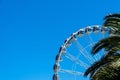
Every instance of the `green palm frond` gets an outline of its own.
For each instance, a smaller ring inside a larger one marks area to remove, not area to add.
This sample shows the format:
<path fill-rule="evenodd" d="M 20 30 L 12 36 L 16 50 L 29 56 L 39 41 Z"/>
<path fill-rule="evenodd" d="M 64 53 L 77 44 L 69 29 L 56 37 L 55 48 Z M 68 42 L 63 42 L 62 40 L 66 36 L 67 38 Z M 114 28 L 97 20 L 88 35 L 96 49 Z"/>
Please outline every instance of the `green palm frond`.
<path fill-rule="evenodd" d="M 97 70 L 99 70 L 99 68 L 101 68 L 102 66 L 106 65 L 111 62 L 119 58 L 120 58 L 120 54 L 117 54 L 116 52 L 118 51 L 116 51 L 115 53 L 112 53 L 112 56 L 109 55 L 104 56 L 100 60 L 94 63 L 93 63 L 93 65 L 86 70 L 86 72 L 84 73 L 84 76 L 87 76 L 89 73 L 91 78 Z M 116 53 L 116 54 L 115 53 Z"/>
<path fill-rule="evenodd" d="M 108 63 L 109 60 L 105 59 L 107 58 L 102 58 L 102 59 L 94 63 L 93 64 L 92 66 L 88 68 L 84 74 L 84 76 L 88 76 L 86 75 L 91 74 L 90 76 L 92 76 L 96 70 L 107 63 Z"/>
<path fill-rule="evenodd" d="M 116 33 L 119 32 L 120 27 L 119 29 L 120 25 L 110 22 L 107 22 L 103 24 L 105 25 L 103 26 L 108 27 L 114 30 Z"/>
<path fill-rule="evenodd" d="M 84 76 L 88 76 L 86 75 L 93 73 L 94 75 L 93 71 L 94 73 L 100 66 L 104 64 L 104 63 L 100 61 L 96 61 L 98 62 L 95 62 L 92 66 L 88 68 L 84 74 Z"/>
<path fill-rule="evenodd" d="M 111 28 L 115 30 L 117 34 L 118 32 L 120 35 L 120 14 L 111 14 L 109 15 L 104 18 L 105 20 L 104 24 L 103 25 L 103 26 Z"/>
<path fill-rule="evenodd" d="M 102 67 L 91 77 L 92 79 L 93 80 L 120 80 L 120 56 L 114 60 L 106 65 Z"/>
<path fill-rule="evenodd" d="M 110 14 L 104 17 L 106 18 L 103 19 L 107 19 L 112 17 L 119 18 L 120 18 L 120 14 L 118 13 L 113 13 L 115 14 Z"/>
<path fill-rule="evenodd" d="M 112 36 L 101 40 L 97 43 L 96 43 L 92 49 L 91 54 L 95 54 L 102 49 L 105 48 L 109 50 L 110 49 L 113 47 L 118 46 L 116 45 L 120 45 L 120 37 L 118 36 Z"/>
<path fill-rule="evenodd" d="M 107 54 L 107 55 L 111 56 L 115 54 L 112 53 L 115 53 L 120 54 L 120 44 L 118 45 L 114 46 L 116 47 L 111 48 Z"/>
<path fill-rule="evenodd" d="M 117 18 L 110 18 L 106 19 L 106 20 L 103 25 L 109 27 L 113 27 L 111 28 L 115 27 L 119 29 L 120 29 L 120 17 L 119 19 Z"/>

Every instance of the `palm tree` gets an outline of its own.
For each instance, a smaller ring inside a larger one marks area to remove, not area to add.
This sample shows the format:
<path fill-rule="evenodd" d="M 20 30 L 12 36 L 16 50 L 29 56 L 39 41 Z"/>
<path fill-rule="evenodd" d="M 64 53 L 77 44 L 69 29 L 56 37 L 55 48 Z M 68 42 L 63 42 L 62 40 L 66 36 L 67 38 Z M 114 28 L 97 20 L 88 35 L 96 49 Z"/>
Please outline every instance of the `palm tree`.
<path fill-rule="evenodd" d="M 96 44 L 95 45 L 92 50 L 91 54 L 95 55 L 96 54 L 102 49 L 104 49 L 106 51 L 106 55 L 103 55 L 101 58 L 101 59 L 94 63 L 93 64 L 92 66 L 88 68 L 84 74 L 84 76 L 88 76 L 86 75 L 90 74 L 90 80 L 109 80 L 107 79 L 112 80 L 120 80 L 120 76 L 119 78 L 120 72 L 120 35 L 119 37 L 120 33 L 120 14 L 111 14 L 105 17 L 105 21 L 103 25 L 106 27 L 108 27 L 114 30 L 116 32 L 112 33 L 115 35 L 113 36 L 111 36 L 107 38 L 101 40 Z"/>
<path fill-rule="evenodd" d="M 90 75 L 91 80 L 100 80 L 98 79 L 103 80 L 107 80 L 109 78 L 111 77 L 109 77 L 107 72 L 109 71 L 107 70 L 110 70 L 109 72 L 110 74 L 111 72 L 110 73 L 111 69 L 110 71 L 111 68 L 114 72 L 116 69 L 114 71 L 114 68 L 117 68 L 115 67 L 112 68 L 111 65 L 112 64 L 118 60 L 120 60 L 120 53 L 119 55 L 120 51 L 119 53 L 120 47 L 120 37 L 118 36 L 112 36 L 107 38 L 106 38 L 100 41 L 94 46 L 92 50 L 92 54 L 96 54 L 100 50 L 103 48 L 107 49 L 108 50 L 106 55 L 102 55 L 104 56 L 98 61 L 94 63 L 91 67 L 87 69 L 84 75 L 85 76 L 87 76 L 89 73 Z M 118 74 L 116 73 L 112 73 L 114 75 L 112 77 L 114 78 L 115 77 L 114 74 Z M 120 69 L 118 69 L 119 71 L 117 72 L 120 72 Z M 116 79 L 112 79 L 110 80 L 114 80 Z M 103 76 L 104 74 L 104 78 Z"/>

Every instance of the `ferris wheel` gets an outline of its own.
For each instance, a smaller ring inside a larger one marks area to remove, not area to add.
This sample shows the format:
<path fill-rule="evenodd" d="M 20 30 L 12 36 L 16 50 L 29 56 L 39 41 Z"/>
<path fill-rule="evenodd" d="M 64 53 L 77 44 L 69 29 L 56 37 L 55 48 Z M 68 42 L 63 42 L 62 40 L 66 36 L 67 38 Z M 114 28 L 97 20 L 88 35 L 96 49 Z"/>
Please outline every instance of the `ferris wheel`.
<path fill-rule="evenodd" d="M 91 50 L 95 43 L 104 38 L 109 36 L 113 32 L 112 29 L 105 27 L 104 27 L 100 25 L 90 25 L 92 26 L 88 26 L 84 28 L 80 29 L 77 31 L 71 34 L 70 37 L 67 38 L 61 46 L 57 55 L 56 56 L 55 65 L 54 63 L 53 69 L 54 71 L 53 80 L 89 80 L 89 75 L 88 77 L 84 77 L 84 73 L 93 63 L 101 58 L 101 56 L 105 54 L 105 52 L 106 51 L 102 50 L 97 54 L 95 55 L 91 55 Z"/>

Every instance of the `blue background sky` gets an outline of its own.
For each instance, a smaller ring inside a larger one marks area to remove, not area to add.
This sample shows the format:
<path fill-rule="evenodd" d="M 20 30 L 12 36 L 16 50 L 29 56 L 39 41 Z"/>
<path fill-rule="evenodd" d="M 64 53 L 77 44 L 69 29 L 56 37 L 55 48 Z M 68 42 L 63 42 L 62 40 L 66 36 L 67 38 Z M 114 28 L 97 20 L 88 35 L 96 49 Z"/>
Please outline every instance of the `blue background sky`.
<path fill-rule="evenodd" d="M 55 61 L 55 57 L 58 51 L 61 44 L 63 44 L 64 40 L 73 32 L 87 25 L 98 24 L 102 24 L 103 22 L 103 17 L 108 14 L 111 13 L 116 13 L 120 12 L 120 1 L 116 0 L 0 0 L 0 80 L 51 80 L 53 72 L 53 65 Z"/>

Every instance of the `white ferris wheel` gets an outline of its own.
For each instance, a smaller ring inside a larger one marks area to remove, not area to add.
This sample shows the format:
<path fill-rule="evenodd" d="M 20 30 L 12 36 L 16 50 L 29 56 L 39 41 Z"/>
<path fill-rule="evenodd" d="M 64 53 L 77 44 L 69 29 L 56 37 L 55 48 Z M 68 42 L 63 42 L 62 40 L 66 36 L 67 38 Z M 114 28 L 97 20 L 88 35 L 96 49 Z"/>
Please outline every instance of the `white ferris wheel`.
<path fill-rule="evenodd" d="M 91 55 L 91 50 L 95 43 L 104 38 L 109 36 L 112 32 L 112 29 L 105 27 L 104 27 L 101 25 L 90 25 L 92 26 L 88 26 L 84 28 L 80 29 L 79 30 L 71 34 L 70 37 L 67 38 L 61 46 L 59 50 L 58 54 L 56 54 L 56 58 L 55 63 L 53 67 L 54 72 L 53 79 L 54 80 L 89 80 L 89 75 L 88 77 L 84 77 L 84 73 L 86 70 L 88 68 L 96 61 L 101 58 L 102 55 L 106 53 L 104 52 L 106 51 L 102 50 L 97 54 L 95 55 Z"/>

